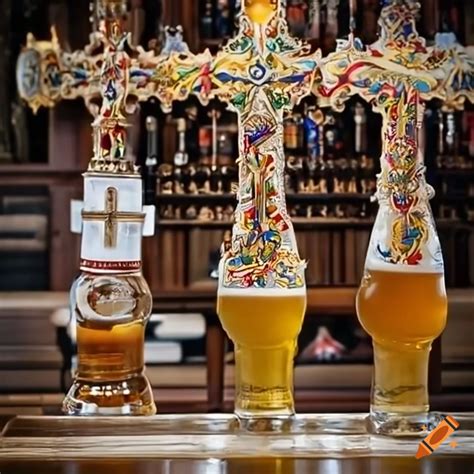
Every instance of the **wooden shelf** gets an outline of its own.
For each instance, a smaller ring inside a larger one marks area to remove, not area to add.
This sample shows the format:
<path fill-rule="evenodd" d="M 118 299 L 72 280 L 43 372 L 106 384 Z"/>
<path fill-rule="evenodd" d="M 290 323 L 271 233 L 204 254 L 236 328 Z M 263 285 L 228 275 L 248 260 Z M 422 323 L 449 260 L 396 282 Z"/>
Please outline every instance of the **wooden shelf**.
<path fill-rule="evenodd" d="M 300 229 L 304 228 L 319 229 L 342 228 L 346 227 L 355 228 L 367 228 L 373 226 L 374 220 L 370 218 L 325 218 L 321 217 L 309 218 L 302 218 L 296 217 L 291 219 L 296 229 Z M 157 223 L 157 227 L 169 228 L 167 227 L 188 228 L 210 228 L 223 229 L 230 228 L 234 222 L 224 221 L 206 221 L 195 219 L 185 220 L 187 219 L 160 219 Z"/>
<path fill-rule="evenodd" d="M 474 168 L 438 168 L 434 171 L 437 176 L 453 176 L 467 179 L 473 176 L 474 176 Z"/>
<path fill-rule="evenodd" d="M 373 195 L 369 193 L 361 194 L 363 193 L 290 193 L 286 195 L 286 201 L 291 204 L 296 203 L 304 203 L 309 204 L 313 203 L 340 202 L 365 202 L 369 201 Z M 157 204 L 203 204 L 221 202 L 229 202 L 236 203 L 236 195 L 232 193 L 198 194 L 165 194 L 161 193 L 157 195 Z"/>
<path fill-rule="evenodd" d="M 5 187 L 10 186 L 42 186 L 46 187 L 51 185 L 68 183 L 77 181 L 79 183 L 82 179 L 82 175 L 85 169 L 60 169 L 44 164 L 6 164 L 0 165 L 0 185 Z"/>
<path fill-rule="evenodd" d="M 81 174 L 86 170 L 82 169 L 58 169 L 57 167 L 53 167 L 48 164 L 32 163 L 18 164 L 15 163 L 11 164 L 0 164 L 0 175 L 54 175 L 77 174 Z"/>

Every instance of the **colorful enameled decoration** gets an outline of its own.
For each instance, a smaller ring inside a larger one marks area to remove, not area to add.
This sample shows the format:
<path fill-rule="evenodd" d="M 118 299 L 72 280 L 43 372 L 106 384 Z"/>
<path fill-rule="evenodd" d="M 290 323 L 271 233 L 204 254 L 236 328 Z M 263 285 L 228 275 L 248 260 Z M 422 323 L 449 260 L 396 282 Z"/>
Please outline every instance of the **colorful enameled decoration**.
<path fill-rule="evenodd" d="M 427 270 L 442 270 L 443 264 L 441 250 L 428 200 L 434 195 L 432 188 L 425 182 L 425 169 L 419 143 L 425 101 L 436 97 L 444 101 L 444 107 L 461 108 L 465 99 L 474 101 L 474 70 L 472 62 L 452 34 L 438 35 L 436 45 L 429 48 L 416 31 L 415 18 L 419 5 L 413 0 L 384 0 L 379 22 L 381 29 L 380 40 L 367 48 L 351 34 L 348 41 L 340 41 L 338 50 L 321 61 L 321 81 L 315 84 L 315 93 L 321 97 L 320 105 L 329 105 L 341 111 L 346 101 L 353 95 L 358 94 L 371 103 L 383 116 L 383 146 L 377 196 L 381 205 L 374 228 L 368 254 L 368 265 L 387 264 L 418 266 Z"/>

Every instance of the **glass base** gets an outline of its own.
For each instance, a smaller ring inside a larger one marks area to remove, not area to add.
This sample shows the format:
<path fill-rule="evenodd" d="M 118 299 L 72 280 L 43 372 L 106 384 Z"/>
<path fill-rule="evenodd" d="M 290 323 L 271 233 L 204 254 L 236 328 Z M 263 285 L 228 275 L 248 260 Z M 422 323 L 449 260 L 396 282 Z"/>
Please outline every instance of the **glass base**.
<path fill-rule="evenodd" d="M 273 418 L 288 417 L 294 415 L 294 403 L 292 390 L 289 388 L 290 382 L 287 386 L 279 385 L 270 385 L 264 386 L 255 384 L 253 385 L 246 383 L 240 383 L 237 388 L 237 393 L 235 403 L 235 414 L 240 418 Z"/>
<path fill-rule="evenodd" d="M 407 437 L 424 437 L 437 426 L 442 419 L 440 414 L 427 412 L 404 414 L 400 413 L 380 412 L 372 410 L 366 421 L 367 423 L 367 429 L 369 433 L 381 435 Z"/>
<path fill-rule="evenodd" d="M 295 419 L 294 414 L 283 415 L 267 416 L 258 415 L 250 416 L 242 416 L 238 413 L 236 413 L 239 419 L 239 424 L 241 429 L 251 432 L 270 432 L 287 433 L 291 432 Z"/>
<path fill-rule="evenodd" d="M 152 390 L 148 381 L 144 375 L 141 374 L 125 380 L 104 381 L 76 379 L 63 402 L 62 410 L 65 414 L 76 416 L 148 416 L 156 414 L 156 407 L 154 403 Z"/>

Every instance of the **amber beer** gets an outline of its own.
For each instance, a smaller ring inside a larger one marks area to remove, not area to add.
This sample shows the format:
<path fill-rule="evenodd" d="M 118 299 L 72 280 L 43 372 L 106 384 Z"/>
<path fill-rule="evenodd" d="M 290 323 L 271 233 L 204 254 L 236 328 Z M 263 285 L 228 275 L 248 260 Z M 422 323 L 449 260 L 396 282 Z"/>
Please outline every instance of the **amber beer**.
<path fill-rule="evenodd" d="M 65 399 L 63 406 L 65 413 L 75 415 L 153 415 L 156 411 L 151 388 L 145 376 L 144 351 L 145 328 L 151 309 L 152 301 L 148 286 L 140 273 L 132 274 L 97 275 L 83 273 L 72 287 L 72 307 L 76 316 L 77 360 L 77 369 L 74 382 Z"/>
<path fill-rule="evenodd" d="M 113 379 L 127 378 L 131 375 L 142 372 L 144 368 L 143 352 L 144 338 L 144 325 L 138 322 L 129 324 L 110 326 L 89 326 L 78 325 L 77 329 L 78 351 L 78 371 L 85 378 L 109 377 Z"/>
<path fill-rule="evenodd" d="M 149 395 L 149 384 L 143 375 L 144 369 L 144 359 L 143 355 L 145 326 L 141 321 L 128 324 L 107 326 L 83 325 L 79 324 L 77 328 L 78 354 L 78 376 L 81 381 L 90 383 L 83 383 L 81 390 L 81 398 L 85 403 L 100 406 L 104 412 L 109 408 L 111 414 L 115 414 L 124 407 L 133 406 L 140 406 L 140 414 L 149 415 L 154 414 L 155 410 L 152 399 Z M 120 380 L 126 389 L 120 390 L 112 388 Z"/>
<path fill-rule="evenodd" d="M 375 270 L 367 269 L 357 296 L 357 313 L 362 326 L 372 336 L 374 348 L 374 375 L 371 404 L 371 420 L 382 432 L 410 426 L 410 422 L 422 424 L 429 407 L 427 383 L 428 375 L 428 359 L 432 341 L 441 334 L 446 324 L 447 308 L 447 300 L 443 273 L 423 273 L 404 267 L 397 271 Z"/>
<path fill-rule="evenodd" d="M 306 289 L 302 288 L 293 290 L 263 289 L 220 289 L 218 297 L 218 313 L 223 326 L 235 346 L 235 361 L 236 365 L 235 382 L 236 395 L 235 400 L 235 412 L 240 418 L 288 416 L 294 414 L 293 383 L 293 362 L 297 347 L 297 337 L 301 329 L 306 306 Z"/>

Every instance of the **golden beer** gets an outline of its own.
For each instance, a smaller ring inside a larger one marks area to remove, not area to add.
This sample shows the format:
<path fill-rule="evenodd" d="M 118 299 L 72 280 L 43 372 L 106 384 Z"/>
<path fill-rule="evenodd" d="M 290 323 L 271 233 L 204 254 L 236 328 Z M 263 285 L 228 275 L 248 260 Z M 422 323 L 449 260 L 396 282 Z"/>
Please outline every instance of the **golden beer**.
<path fill-rule="evenodd" d="M 447 300 L 443 273 L 422 273 L 398 271 L 392 272 L 376 270 L 367 270 L 357 296 L 357 313 L 362 326 L 372 336 L 374 347 L 374 377 L 372 391 L 371 412 L 374 417 L 382 419 L 392 416 L 407 416 L 427 413 L 429 406 L 427 383 L 429 351 L 433 340 L 440 335 L 446 325 L 447 307 Z"/>
<path fill-rule="evenodd" d="M 85 403 L 99 406 L 104 410 L 110 409 L 112 414 L 116 414 L 119 407 L 140 406 L 140 414 L 151 415 L 155 413 L 155 409 L 148 382 L 144 375 L 144 360 L 143 351 L 145 326 L 139 321 L 134 323 L 104 327 L 84 326 L 78 323 L 77 330 L 78 362 L 77 381 L 82 384 L 80 395 L 81 401 Z"/>
<path fill-rule="evenodd" d="M 145 376 L 144 352 L 145 328 L 151 309 L 151 295 L 142 274 L 94 275 L 83 273 L 74 284 L 72 290 L 72 306 L 76 315 L 77 353 L 77 369 L 73 383 L 63 403 L 65 413 L 75 415 L 151 415 L 156 412 L 152 390 Z"/>
<path fill-rule="evenodd" d="M 100 379 L 105 381 L 126 378 L 142 372 L 144 368 L 143 350 L 144 342 L 144 325 L 140 322 L 106 327 L 94 326 L 90 327 L 81 325 L 77 326 L 78 356 L 78 371 L 85 378 Z"/>
<path fill-rule="evenodd" d="M 305 288 L 298 290 L 225 290 L 218 295 L 218 313 L 223 326 L 235 346 L 236 379 L 235 384 L 236 393 L 235 404 L 235 412 L 241 417 L 249 417 L 253 416 L 266 417 L 294 414 L 293 383 L 293 361 L 297 346 L 297 337 L 301 329 L 306 306 Z"/>

